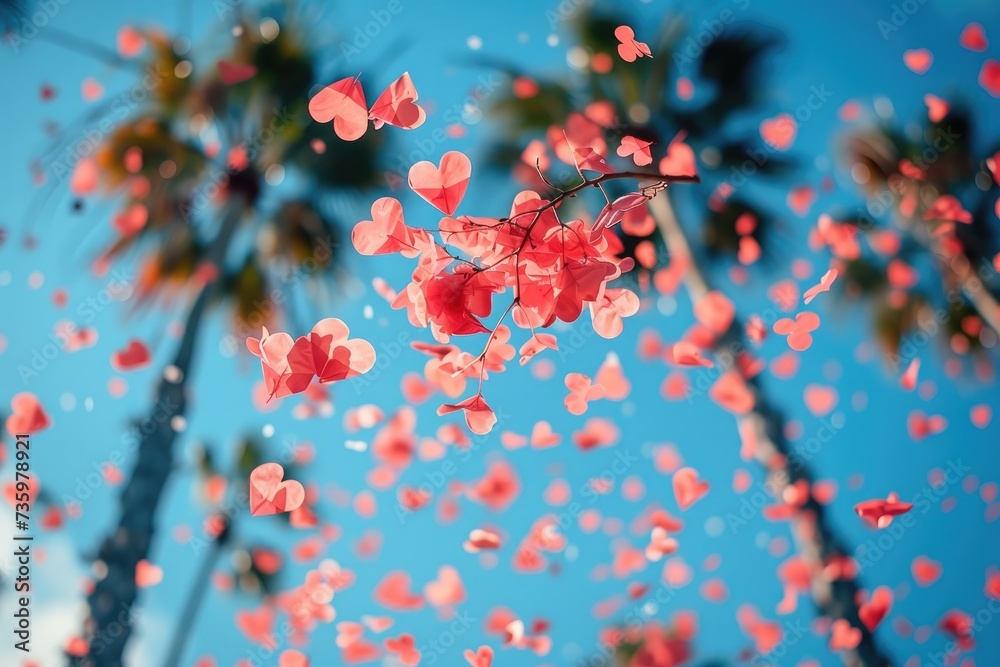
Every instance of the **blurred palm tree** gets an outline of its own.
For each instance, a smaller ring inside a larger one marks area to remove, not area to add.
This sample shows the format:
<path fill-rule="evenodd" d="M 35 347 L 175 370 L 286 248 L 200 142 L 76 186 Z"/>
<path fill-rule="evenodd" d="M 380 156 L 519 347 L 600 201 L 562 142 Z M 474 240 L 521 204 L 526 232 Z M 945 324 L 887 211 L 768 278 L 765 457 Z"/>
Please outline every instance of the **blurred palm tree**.
<path fill-rule="evenodd" d="M 565 128 L 574 113 L 586 112 L 593 103 L 612 104 L 617 124 L 600 128 L 610 147 L 627 134 L 663 147 L 682 131 L 700 161 L 701 185 L 682 188 L 692 197 L 684 203 L 702 215 L 700 245 L 692 249 L 687 230 L 677 219 L 670 189 L 650 202 L 649 209 L 656 223 L 653 233 L 636 239 L 618 228 L 627 253 L 646 240 L 663 246 L 671 260 L 688 264 L 683 279 L 692 303 L 698 303 L 713 291 L 701 261 L 732 257 L 739 250 L 741 234 L 736 221 L 745 213 L 757 221 L 750 235 L 766 252 L 774 218 L 746 192 L 747 173 L 770 177 L 789 172 L 795 164 L 736 132 L 737 118 L 763 102 L 764 92 L 756 76 L 762 60 L 779 39 L 757 28 L 752 31 L 719 22 L 719 30 L 689 31 L 684 18 L 668 13 L 650 46 L 655 57 L 624 64 L 617 56 L 616 27 L 629 23 L 626 19 L 599 11 L 582 11 L 572 22 L 579 47 L 569 49 L 570 61 L 577 69 L 571 81 L 552 79 L 537 80 L 507 64 L 487 63 L 505 69 L 513 79 L 512 92 L 495 102 L 489 110 L 500 126 L 500 138 L 490 151 L 494 165 L 525 175 L 535 187 L 546 187 L 525 165 L 521 147 L 553 128 Z M 844 618 L 863 635 L 856 649 L 841 652 L 845 663 L 853 667 L 881 667 L 889 663 L 858 616 L 859 584 L 845 569 L 827 567 L 851 554 L 834 535 L 825 517 L 823 506 L 809 495 L 790 516 L 792 532 L 812 579 L 810 593 L 820 613 L 834 620 Z M 754 456 L 766 472 L 768 487 L 778 502 L 805 484 L 811 489 L 812 476 L 802 457 L 793 456 L 785 437 L 783 415 L 768 399 L 757 377 L 745 381 L 754 398 L 754 409 L 738 418 L 741 435 L 756 442 Z M 713 345 L 720 370 L 739 372 L 739 354 L 750 349 L 738 316 Z"/>
<path fill-rule="evenodd" d="M 82 636 L 91 646 L 85 654 L 69 656 L 75 667 L 120 667 L 133 615 L 121 613 L 136 602 L 135 566 L 149 555 L 162 493 L 174 465 L 173 446 L 187 411 L 188 389 L 198 337 L 209 311 L 220 306 L 230 310 L 236 344 L 288 312 L 294 300 L 293 290 L 307 284 L 317 287 L 337 272 L 338 212 L 354 203 L 345 196 L 376 184 L 382 135 L 374 132 L 354 143 L 344 143 L 309 118 L 307 107 L 312 88 L 331 72 L 319 72 L 317 48 L 311 44 L 304 16 L 279 8 L 260 16 L 244 9 L 226 29 L 228 45 L 220 59 L 197 64 L 188 53 L 186 40 L 172 40 L 157 30 L 142 30 L 150 73 L 142 82 L 149 100 L 103 138 L 91 161 L 77 164 L 75 176 L 95 168 L 101 193 L 121 204 L 114 223 L 120 234 L 101 257 L 100 265 L 138 255 L 140 268 L 135 290 L 142 304 L 190 302 L 177 352 L 159 381 L 152 411 L 132 431 L 139 442 L 136 464 L 122 492 L 117 525 L 99 547 L 94 568 L 97 580 L 88 600 L 90 613 Z"/>
<path fill-rule="evenodd" d="M 691 632 L 682 631 L 680 627 L 666 625 L 654 620 L 641 623 L 635 623 L 607 629 L 602 639 L 605 643 L 604 658 L 589 656 L 584 664 L 605 667 L 687 667 L 693 665 L 692 661 Z M 721 661 L 697 662 L 698 667 L 726 667 L 726 663 Z"/>
<path fill-rule="evenodd" d="M 691 655 L 691 648 L 687 639 L 680 636 L 673 628 L 665 627 L 654 621 L 650 621 L 640 626 L 625 627 L 615 632 L 613 652 L 607 662 L 607 667 L 681 667 L 689 662 Z"/>
<path fill-rule="evenodd" d="M 249 477 L 254 468 L 266 461 L 281 461 L 288 478 L 300 479 L 295 459 L 306 451 L 301 444 L 286 443 L 281 452 L 266 456 L 263 445 L 257 438 L 248 436 L 239 439 L 232 464 L 223 469 L 216 460 L 214 448 L 205 443 L 198 443 L 194 448 L 194 473 L 200 504 L 208 511 L 199 531 L 194 531 L 188 543 L 196 557 L 201 557 L 201 564 L 190 586 L 170 642 L 167 655 L 162 664 L 166 667 L 181 665 L 192 629 L 196 627 L 200 608 L 215 583 L 223 590 L 237 590 L 252 596 L 274 599 L 278 574 L 283 564 L 280 547 L 273 547 L 258 539 L 241 537 L 237 526 L 244 507 L 238 500 L 249 497 Z M 285 526 L 303 527 L 316 525 L 317 520 L 312 507 L 314 500 L 310 489 L 310 495 L 303 507 L 293 512 L 273 515 L 270 519 Z M 223 567 L 217 569 L 220 559 L 228 554 L 228 559 Z"/>
<path fill-rule="evenodd" d="M 842 217 L 859 238 L 867 238 L 869 249 L 860 248 L 839 259 L 844 265 L 842 291 L 852 297 L 863 297 L 871 304 L 876 335 L 894 371 L 916 356 L 918 346 L 907 345 L 907 337 L 920 330 L 932 337 L 936 332 L 954 354 L 979 356 L 983 373 L 992 373 L 984 350 L 995 347 L 1000 333 L 1000 307 L 997 296 L 1000 291 L 996 204 L 1000 190 L 999 142 L 981 155 L 975 155 L 975 127 L 968 113 L 957 106 L 938 119 L 897 127 L 894 117 L 844 134 L 839 143 L 842 160 L 868 201 L 859 213 Z M 945 214 L 934 206 L 944 200 L 960 207 Z M 934 276 L 928 280 L 916 280 L 920 276 Z"/>
<path fill-rule="evenodd" d="M 26 19 L 30 8 L 27 2 L 20 0 L 0 0 L 0 30 L 5 36 L 10 31 L 14 30 L 20 26 L 20 22 Z"/>

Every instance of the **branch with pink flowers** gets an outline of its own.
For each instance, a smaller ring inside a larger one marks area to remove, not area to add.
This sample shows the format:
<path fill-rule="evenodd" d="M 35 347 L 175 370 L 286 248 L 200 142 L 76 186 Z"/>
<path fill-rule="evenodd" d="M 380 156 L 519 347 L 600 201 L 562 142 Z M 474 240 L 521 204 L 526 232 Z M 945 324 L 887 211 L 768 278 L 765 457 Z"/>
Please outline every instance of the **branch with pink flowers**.
<path fill-rule="evenodd" d="M 445 154 L 437 167 L 427 161 L 415 164 L 409 172 L 409 187 L 444 215 L 434 231 L 406 225 L 400 201 L 390 197 L 378 199 L 371 208 L 372 219 L 358 223 L 351 236 L 356 249 L 363 255 L 399 254 L 418 261 L 409 284 L 397 294 L 386 294 L 394 308 L 405 309 L 412 325 L 429 329 L 439 345 L 420 345 L 416 348 L 439 360 L 441 373 L 478 380 L 477 392 L 463 401 L 441 405 L 438 414 L 463 411 L 469 428 L 478 435 L 490 432 L 497 418 L 483 396 L 483 382 L 490 372 L 500 372 L 515 355 L 506 321 L 508 314 L 515 325 L 532 333 L 519 350 L 522 365 L 545 348 L 558 349 L 555 337 L 537 333 L 557 321 L 574 322 L 588 309 L 596 332 L 606 338 L 614 338 L 623 330 L 623 318 L 638 312 L 639 299 L 631 290 L 608 286 L 635 265 L 632 259 L 620 259 L 622 245 L 611 229 L 630 209 L 643 206 L 671 183 L 697 183 L 697 177 L 633 171 L 614 172 L 604 163 L 584 158 L 578 166 L 581 181 L 546 200 L 530 189 L 516 194 L 507 217 L 483 217 L 456 214 L 468 186 L 472 165 L 464 154 L 453 151 Z M 600 190 L 607 201 L 590 226 L 582 219 L 563 221 L 559 216 L 561 204 L 589 189 Z M 478 356 L 450 344 L 452 337 L 487 333 L 488 339 Z M 611 201 L 601 186 L 615 180 L 637 180 L 635 191 Z M 482 323 L 494 310 L 494 296 L 509 290 L 514 294 L 492 329 Z M 583 170 L 601 171 L 597 177 L 585 178 Z"/>
<path fill-rule="evenodd" d="M 635 266 L 631 258 L 621 259 L 623 245 L 612 229 L 632 209 L 642 207 L 673 183 L 698 183 L 698 176 L 638 171 L 613 171 L 601 157 L 584 150 L 578 152 L 577 172 L 581 180 L 548 199 L 529 189 L 515 195 L 509 214 L 500 218 L 456 214 L 470 182 L 472 166 L 468 157 L 456 150 L 445 154 L 438 165 L 421 161 L 410 168 L 408 183 L 412 190 L 444 215 L 433 229 L 410 226 L 405 223 L 402 204 L 393 197 L 381 197 L 371 206 L 371 219 L 359 222 L 352 231 L 352 243 L 363 256 L 398 254 L 417 261 L 409 284 L 397 294 L 387 287 L 379 290 L 396 309 L 405 309 L 412 325 L 430 330 L 438 344 L 417 344 L 413 346 L 437 360 L 438 372 L 456 381 L 460 394 L 467 377 L 478 381 L 477 393 L 461 401 L 440 405 L 438 414 L 463 411 L 469 428 L 477 434 L 487 434 L 498 420 L 483 396 L 483 383 L 489 372 L 501 372 L 515 354 L 506 318 L 532 335 L 518 349 L 522 365 L 546 348 L 559 349 L 555 335 L 538 333 L 558 321 L 574 322 L 588 309 L 596 333 L 612 339 L 623 331 L 623 319 L 638 312 L 639 299 L 631 290 L 608 285 Z M 250 351 L 261 359 L 267 395 L 281 397 L 306 390 L 314 378 L 323 384 L 365 373 L 374 364 L 374 351 L 363 341 L 348 340 L 346 327 L 338 320 L 325 320 L 308 335 L 295 340 L 283 332 L 247 340 Z M 590 189 L 599 190 L 607 201 L 590 226 L 583 219 L 561 220 L 560 205 Z M 475 355 L 449 343 L 454 336 L 489 335 L 481 352 Z M 635 190 L 612 201 L 603 189 L 605 182 L 636 180 Z M 513 294 L 495 325 L 488 327 L 482 321 L 494 312 L 494 296 L 509 291 Z M 587 179 L 583 171 L 600 174 Z"/>

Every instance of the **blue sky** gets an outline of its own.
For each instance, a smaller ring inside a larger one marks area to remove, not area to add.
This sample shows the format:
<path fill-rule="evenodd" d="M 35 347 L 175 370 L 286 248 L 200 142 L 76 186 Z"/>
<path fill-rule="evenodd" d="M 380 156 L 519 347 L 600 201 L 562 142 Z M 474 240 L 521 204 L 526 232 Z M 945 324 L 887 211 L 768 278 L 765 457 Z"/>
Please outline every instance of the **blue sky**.
<path fill-rule="evenodd" d="M 647 484 L 646 500 L 628 503 L 617 490 L 594 504 L 604 515 L 628 520 L 653 499 L 676 513 L 668 477 L 656 474 L 649 456 L 654 444 L 672 443 L 714 490 L 685 514 L 680 554 L 696 575 L 655 617 L 693 608 L 700 618 L 699 657 L 731 657 L 750 643 L 735 623 L 735 607 L 749 601 L 771 619 L 782 592 L 768 544 L 788 531 L 758 515 L 740 529 L 715 535 L 712 526 L 740 508 L 741 498 L 730 490 L 734 469 L 747 468 L 759 482 L 759 469 L 740 460 L 733 420 L 708 399 L 666 404 L 657 391 L 668 368 L 638 361 L 634 351 L 641 330 L 654 329 L 666 340 L 677 340 L 691 323 L 689 302 L 674 304 L 663 302 L 626 321 L 625 334 L 611 342 L 587 334 L 574 353 L 555 357 L 557 373 L 543 383 L 516 365 L 487 383 L 487 398 L 505 421 L 467 456 L 455 455 L 458 481 L 475 481 L 496 458 L 515 464 L 523 487 L 519 500 L 501 516 L 463 500 L 460 519 L 443 527 L 428 510 L 399 523 L 392 492 L 378 492 L 379 514 L 368 520 L 326 501 L 323 516 L 344 530 L 324 555 L 357 572 L 357 584 L 334 599 L 339 621 L 382 612 L 369 596 L 372 587 L 388 570 L 407 569 L 420 587 L 445 563 L 459 569 L 470 595 L 463 609 L 478 620 L 441 664 L 460 664 L 460 649 L 490 642 L 481 625 L 492 605 L 505 605 L 526 619 L 551 620 L 554 651 L 544 660 L 505 651 L 497 665 L 568 665 L 593 652 L 601 623 L 589 614 L 594 603 L 625 591 L 622 580 L 591 581 L 592 569 L 612 559 L 608 536 L 567 530 L 575 558 L 559 556 L 560 575 L 514 575 L 507 547 L 494 570 L 459 548 L 471 527 L 497 522 L 516 540 L 545 510 L 541 494 L 554 476 L 564 477 L 577 497 L 588 479 L 607 469 L 620 451 L 639 457 L 632 473 Z M 31 161 L 46 144 L 43 122 L 65 123 L 87 111 L 78 91 L 83 78 L 96 77 L 111 96 L 132 86 L 130 75 L 33 39 L 21 53 L 0 52 L 7 103 L 0 110 L 4 142 L 0 179 L 5 185 L 0 220 L 11 236 L 0 249 L 0 300 L 6 349 L 0 351 L 4 406 L 17 391 L 34 391 L 50 411 L 55 426 L 36 437 L 32 464 L 48 493 L 78 495 L 84 516 L 39 542 L 50 557 L 36 562 L 39 654 L 44 660 L 78 622 L 85 561 L 116 516 L 117 490 L 101 485 L 84 499 L 76 488 L 124 445 L 126 421 L 144 415 L 157 375 L 174 350 L 165 324 L 183 316 L 182 303 L 161 313 L 114 300 L 94 314 L 100 342 L 84 352 L 59 354 L 25 383 L 17 371 L 45 346 L 56 321 L 81 317 L 80 304 L 107 293 L 109 280 L 92 277 L 88 266 L 110 232 L 108 203 L 95 203 L 76 216 L 64 191 L 40 212 L 32 207 Z M 745 125 L 801 105 L 816 85 L 828 88 L 832 98 L 802 124 L 793 152 L 804 166 L 787 182 L 749 185 L 781 216 L 780 262 L 745 288 L 731 288 L 723 266 L 712 279 L 730 292 L 742 316 L 768 308 L 763 286 L 788 276 L 791 258 L 810 257 L 816 283 L 828 258 L 808 255 L 805 237 L 818 212 L 859 203 L 847 177 L 833 166 L 838 106 L 855 98 L 870 112 L 875 96 L 889 97 L 901 119 L 918 121 L 924 93 L 962 96 L 977 120 L 983 146 L 1000 132 L 997 102 L 975 83 L 983 56 L 958 47 L 958 36 L 968 21 L 981 21 L 994 42 L 985 55 L 998 57 L 1000 18 L 994 2 L 921 2 L 885 37 L 878 21 L 893 21 L 892 3 L 746 2 L 680 3 L 695 27 L 729 9 L 741 24 L 765 26 L 785 35 L 786 45 L 769 59 L 764 106 Z M 921 381 L 936 385 L 932 400 L 899 390 L 896 378 L 877 359 L 860 364 L 855 351 L 869 336 L 865 308 L 822 296 L 815 302 L 823 324 L 794 379 L 766 378 L 767 388 L 808 439 L 824 425 L 806 410 L 801 393 L 809 383 L 834 386 L 840 397 L 837 434 L 811 460 L 817 478 L 835 480 L 840 491 L 828 514 L 845 543 L 858 546 L 875 537 L 854 515 L 853 504 L 895 490 L 905 500 L 930 489 L 929 470 L 958 466 L 981 482 L 998 482 L 998 423 L 981 430 L 970 424 L 969 409 L 980 402 L 999 410 L 995 384 L 944 375 L 945 354 L 936 341 L 921 348 Z M 260 374 L 254 358 L 228 347 L 224 318 L 216 316 L 202 336 L 187 429 L 179 441 L 183 464 L 169 486 L 152 559 L 166 570 L 164 583 L 146 592 L 134 664 L 156 664 L 200 559 L 169 536 L 173 525 L 199 526 L 204 513 L 195 500 L 189 453 L 204 441 L 225 461 L 239 435 L 274 431 L 267 444 L 276 458 L 285 442 L 312 442 L 317 456 L 300 478 L 355 493 L 363 490 L 372 455 L 345 449 L 344 439 L 371 439 L 342 429 L 342 413 L 351 406 L 375 402 L 388 412 L 403 403 L 398 380 L 423 366 L 422 355 L 406 350 L 366 388 L 335 387 L 336 413 L 328 419 L 295 420 L 291 401 L 267 415 L 254 410 L 249 393 Z M 549 23 L 559 3 L 528 0 L 473 4 L 459 12 L 451 2 L 398 0 L 402 8 L 349 63 L 380 72 L 373 89 L 407 69 L 435 113 L 416 132 L 395 134 L 389 155 L 410 156 L 489 73 L 468 65 L 470 36 L 482 39 L 481 54 L 508 57 L 535 72 L 568 73 L 566 34 Z M 915 627 L 934 626 L 948 609 L 983 610 L 985 570 L 1000 563 L 997 523 L 985 523 L 986 503 L 957 484 L 932 503 L 862 576 L 863 585 L 895 588 L 897 604 L 876 637 L 900 666 L 916 655 L 926 664 L 947 642 L 937 631 L 921 644 L 894 631 L 891 620 L 905 616 Z M 314 305 L 312 313 L 342 318 L 380 351 L 400 334 L 428 341 L 367 287 L 377 275 L 402 288 L 412 264 L 398 257 L 374 259 L 350 257 L 355 289 L 349 297 Z M 60 5 L 51 25 L 109 46 L 124 23 L 178 25 L 174 3 L 132 2 Z M 233 613 L 257 604 L 250 596 L 212 592 L 202 611 L 184 663 L 210 652 L 225 666 L 246 655 L 249 645 L 233 626 Z M 596 402 L 583 418 L 564 410 L 562 376 L 572 370 L 592 375 L 610 350 L 619 353 L 633 389 L 626 402 Z M 324 7 L 315 32 L 334 58 L 341 50 L 333 27 L 349 38 L 390 3 L 353 2 Z M 130 391 L 120 399 L 108 394 L 109 355 L 133 336 L 149 342 L 156 356 L 152 367 L 125 376 Z M 475 169 L 465 208 L 482 215 L 506 211 L 515 185 Z M 569 442 L 570 434 L 592 416 L 613 417 L 623 432 L 617 447 L 580 453 Z M 565 439 L 556 449 L 507 451 L 498 444 L 501 429 L 526 434 L 538 419 L 547 419 Z M 819 181 L 831 175 L 840 187 L 819 197 L 807 218 L 797 218 L 784 204 L 788 186 Z M 913 408 L 948 417 L 946 433 L 915 444 L 906 434 L 906 417 Z M 237 531 L 274 546 L 291 546 L 304 535 L 242 515 Z M 489 120 L 468 124 L 466 137 L 437 144 L 425 158 L 436 161 L 446 149 L 466 150 L 474 159 L 491 134 Z M 207 52 L 223 42 L 212 3 L 194 3 L 195 43 Z M 444 625 L 428 610 L 399 617 L 391 632 L 409 631 L 420 641 L 439 636 Z M 914 586 L 909 563 L 920 553 L 944 564 L 942 580 L 928 589 Z M 840 664 L 811 633 L 789 647 L 789 664 L 810 657 L 825 665 Z M 989 626 L 976 635 L 975 664 L 992 665 L 1000 658 L 1000 634 Z M 385 535 L 381 554 L 371 562 L 358 559 L 352 544 L 373 527 Z M 902 66 L 904 49 L 931 48 L 936 62 L 922 78 Z M 618 2 L 638 29 L 653 24 L 661 3 Z M 719 605 L 702 601 L 697 587 L 714 575 L 729 586 L 729 602 Z M 418 408 L 418 434 L 431 435 L 450 418 L 438 418 L 434 399 Z M 408 223 L 429 226 L 437 221 L 423 201 L 402 195 Z M 333 625 L 315 631 L 309 651 L 320 665 L 333 649 Z M 401 481 L 418 485 L 443 464 L 416 462 Z M 282 572 L 282 588 L 298 586 L 307 567 L 295 564 Z M 811 623 L 812 604 L 804 597 L 787 622 Z M 785 351 L 783 339 L 772 335 L 759 352 L 768 359 Z M 50 296 L 57 287 L 69 290 L 70 304 L 60 311 Z M 24 251 L 19 240 L 27 230 L 40 239 L 37 250 Z M 711 554 L 722 556 L 719 570 L 707 574 L 701 564 Z M 653 564 L 635 579 L 656 582 L 661 567 Z M 58 91 L 53 102 L 39 101 L 42 82 Z M 10 596 L 2 594 L 0 616 L 8 619 Z M 865 395 L 865 409 L 852 408 L 852 397 Z M 362 200 L 351 222 L 368 213 Z"/>

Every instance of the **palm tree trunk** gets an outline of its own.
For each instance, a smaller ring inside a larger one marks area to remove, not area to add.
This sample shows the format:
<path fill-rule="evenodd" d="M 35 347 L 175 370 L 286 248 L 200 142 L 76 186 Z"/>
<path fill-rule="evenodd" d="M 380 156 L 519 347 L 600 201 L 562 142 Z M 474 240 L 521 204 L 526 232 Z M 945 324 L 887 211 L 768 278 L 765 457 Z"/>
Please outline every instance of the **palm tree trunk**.
<path fill-rule="evenodd" d="M 862 633 L 861 641 L 855 649 L 841 652 L 846 667 L 886 667 L 891 662 L 880 653 L 873 636 L 859 620 L 857 594 L 860 584 L 853 578 L 831 579 L 823 569 L 831 557 L 850 555 L 839 543 L 825 519 L 823 506 L 811 498 L 790 520 L 791 529 L 801 556 L 809 566 L 812 581 L 811 595 L 819 611 L 832 620 L 845 619 Z M 754 396 L 754 407 L 750 412 L 738 418 L 741 433 L 751 432 L 756 440 L 754 457 L 767 472 L 767 488 L 779 502 L 785 490 L 801 479 L 812 484 L 812 478 L 803 456 L 793 456 L 784 437 L 782 416 L 767 400 L 759 383 L 753 380 L 746 383 Z M 651 200 L 651 209 L 669 253 L 675 257 L 685 256 L 691 260 L 684 281 L 692 303 L 697 303 L 711 291 L 708 281 L 694 260 L 686 237 L 665 192 Z M 741 322 L 735 317 L 729 329 L 716 343 L 717 362 L 727 371 L 733 367 L 736 356 L 733 351 L 747 349 Z"/>
<path fill-rule="evenodd" d="M 122 667 L 124 648 L 132 631 L 137 593 L 135 573 L 139 561 L 147 557 L 156 527 L 156 513 L 173 465 L 173 446 L 176 439 L 175 419 L 186 414 L 186 388 L 191 369 L 197 337 L 207 309 L 216 292 L 217 280 L 213 279 L 205 284 L 189 313 L 181 342 L 173 362 L 172 372 L 163 374 L 157 389 L 156 400 L 148 418 L 139 425 L 139 443 L 136 465 L 120 497 L 120 515 L 116 529 L 101 544 L 97 558 L 104 576 L 99 578 L 88 598 L 90 615 L 85 624 L 83 637 L 90 643 L 87 655 L 69 658 L 70 667 Z M 230 201 L 224 213 L 221 227 L 209 250 L 208 260 L 221 269 L 228 247 L 245 209 L 243 201 Z"/>

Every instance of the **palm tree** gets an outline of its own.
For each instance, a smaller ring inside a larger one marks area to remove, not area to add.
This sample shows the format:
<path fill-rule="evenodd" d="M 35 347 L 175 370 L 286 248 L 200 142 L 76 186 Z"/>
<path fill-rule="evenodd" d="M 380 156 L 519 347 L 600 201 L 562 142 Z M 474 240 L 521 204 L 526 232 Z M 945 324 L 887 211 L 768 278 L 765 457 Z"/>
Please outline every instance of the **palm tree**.
<path fill-rule="evenodd" d="M 75 169 L 97 169 L 101 193 L 121 202 L 120 235 L 101 257 L 107 263 L 131 253 L 141 258 L 136 292 L 143 303 L 190 303 L 176 354 L 161 376 L 150 415 L 132 429 L 139 441 L 136 464 L 120 496 L 120 516 L 96 555 L 97 580 L 88 600 L 90 614 L 82 634 L 90 647 L 86 653 L 69 656 L 74 667 L 118 667 L 131 630 L 131 614 L 121 614 L 136 603 L 135 568 L 148 555 L 156 529 L 157 510 L 174 463 L 173 446 L 187 413 L 188 391 L 199 334 L 211 310 L 224 305 L 231 312 L 235 337 L 240 340 L 273 321 L 292 300 L 285 294 L 307 279 L 317 283 L 337 269 L 338 238 L 336 208 L 345 206 L 344 193 L 375 185 L 382 133 L 370 133 L 360 141 L 345 144 L 309 119 L 307 108 L 311 90 L 318 81 L 317 55 L 300 17 L 290 12 L 267 17 L 243 13 L 226 30 L 232 40 L 219 62 L 196 63 L 167 36 L 152 30 L 143 32 L 154 77 L 147 81 L 150 101 L 135 116 L 124 121 L 105 137 L 91 162 Z"/>
<path fill-rule="evenodd" d="M 639 626 L 627 626 L 614 632 L 614 646 L 610 658 L 607 662 L 608 667 L 680 667 L 690 661 L 691 651 L 688 639 L 673 628 L 663 626 L 655 621 L 651 621 Z"/>
<path fill-rule="evenodd" d="M 10 31 L 18 27 L 18 23 L 26 18 L 29 8 L 26 3 L 21 0 L 0 0 L 0 32 L 6 35 Z"/>
<path fill-rule="evenodd" d="M 237 501 L 248 496 L 248 480 L 252 470 L 265 461 L 281 460 L 289 478 L 299 478 L 291 451 L 265 457 L 263 444 L 251 436 L 239 439 L 235 460 L 228 470 L 219 469 L 210 445 L 199 443 L 195 449 L 195 474 L 202 504 L 209 511 L 200 533 L 192 535 L 190 544 L 195 555 L 201 557 L 202 561 L 195 578 L 191 583 L 165 658 L 162 664 L 171 667 L 181 664 L 191 631 L 197 624 L 198 614 L 205 597 L 212 589 L 212 575 L 221 575 L 232 581 L 234 587 L 250 595 L 267 597 L 276 593 L 275 580 L 281 561 L 278 550 L 262 542 L 248 542 L 238 535 L 238 521 L 242 505 Z M 304 509 L 296 513 L 295 520 L 290 513 L 274 515 L 271 519 L 288 526 L 312 509 Z M 215 570 L 220 558 L 226 553 L 230 554 L 228 570 Z"/>
<path fill-rule="evenodd" d="M 713 289 L 699 261 L 735 254 L 740 243 L 735 221 L 747 212 L 758 221 L 751 234 L 762 248 L 773 225 L 770 215 L 745 195 L 734 176 L 754 154 L 750 138 L 732 138 L 730 122 L 735 114 L 752 109 L 761 99 L 755 75 L 758 63 L 777 40 L 769 35 L 729 26 L 702 49 L 687 49 L 685 21 L 669 14 L 652 43 L 654 56 L 626 64 L 617 61 L 615 29 L 627 21 L 606 14 L 582 13 L 575 25 L 581 51 L 570 50 L 580 69 L 574 76 L 577 86 L 556 80 L 527 81 L 526 74 L 501 64 L 520 85 L 489 109 L 501 125 L 503 137 L 491 151 L 496 165 L 508 168 L 520 159 L 520 147 L 550 127 L 565 127 L 570 114 L 594 102 L 611 102 L 619 123 L 603 133 L 611 139 L 629 135 L 664 147 L 682 130 L 706 169 L 701 174 L 702 185 L 685 189 L 697 199 L 687 204 L 698 206 L 706 200 L 699 248 L 692 248 L 687 231 L 678 219 L 668 191 L 650 201 L 649 210 L 656 222 L 656 232 L 640 240 L 622 233 L 625 250 L 634 249 L 641 241 L 650 240 L 663 245 L 671 259 L 689 262 L 683 281 L 693 304 L 702 301 Z M 812 575 L 811 595 L 820 613 L 833 620 L 845 619 L 862 633 L 857 648 L 842 652 L 843 662 L 851 667 L 881 667 L 889 663 L 876 646 L 874 637 L 859 620 L 857 603 L 859 583 L 844 573 L 835 578 L 825 566 L 851 555 L 830 529 L 822 505 L 810 496 L 793 512 L 790 523 L 798 549 Z M 738 417 L 740 433 L 755 440 L 754 456 L 766 472 L 768 488 L 777 499 L 813 480 L 803 457 L 793 456 L 784 434 L 782 413 L 766 397 L 758 377 L 744 381 L 754 398 L 752 410 Z M 750 349 L 740 319 L 735 317 L 729 328 L 713 345 L 721 371 L 739 372 L 736 362 L 738 352 Z M 712 94 L 707 99 L 679 105 L 668 83 L 688 81 L 672 65 L 689 68 Z M 753 159 L 755 175 L 775 176 L 791 168 L 791 162 L 766 151 L 764 159 Z"/>
<path fill-rule="evenodd" d="M 613 627 L 606 630 L 604 639 L 607 643 L 602 659 L 594 656 L 589 657 L 584 664 L 606 667 L 683 667 L 691 665 L 692 651 L 690 634 L 677 627 L 663 624 L 653 619 L 642 623 L 627 624 L 620 627 Z M 725 663 L 720 661 L 698 662 L 699 667 L 725 667 Z"/>
<path fill-rule="evenodd" d="M 993 347 L 1000 332 L 1000 307 L 997 296 L 998 244 L 995 205 L 999 192 L 1000 164 L 994 162 L 1000 143 L 976 157 L 972 140 L 975 128 L 968 114 L 956 106 L 934 121 L 926 119 L 916 131 L 907 132 L 895 127 L 892 119 L 846 133 L 839 142 L 843 161 L 869 203 L 845 220 L 879 252 L 863 252 L 840 258 L 844 265 L 843 293 L 864 297 L 872 304 L 875 332 L 895 372 L 902 370 L 900 362 L 915 359 L 915 350 L 902 349 L 907 338 L 933 320 L 943 342 L 956 354 L 984 354 L 986 347 Z M 900 282 L 901 267 L 928 265 L 936 275 L 935 284 Z M 943 196 L 961 207 L 947 215 L 934 208 Z M 884 244 L 877 242 L 884 235 L 900 242 Z M 954 222 L 964 213 L 964 221 Z"/>

